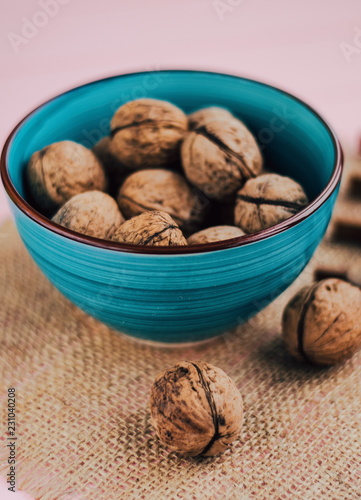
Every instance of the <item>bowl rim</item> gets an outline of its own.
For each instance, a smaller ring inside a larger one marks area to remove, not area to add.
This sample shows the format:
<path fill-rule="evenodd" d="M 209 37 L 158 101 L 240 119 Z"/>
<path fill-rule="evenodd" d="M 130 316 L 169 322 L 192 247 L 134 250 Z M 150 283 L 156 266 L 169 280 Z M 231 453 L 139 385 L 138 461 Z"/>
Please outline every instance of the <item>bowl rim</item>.
<path fill-rule="evenodd" d="M 165 255 L 202 253 L 239 247 L 260 241 L 283 232 L 306 219 L 325 203 L 335 190 L 340 181 L 343 169 L 343 153 L 341 145 L 335 133 L 330 125 L 316 110 L 301 99 L 286 91 L 275 86 L 253 79 L 232 74 L 210 71 L 200 71 L 189 69 L 163 69 L 155 72 L 160 73 L 189 73 L 208 74 L 214 76 L 224 76 L 246 81 L 275 90 L 294 100 L 312 112 L 320 122 L 324 125 L 330 136 L 335 150 L 335 159 L 332 174 L 326 186 L 316 198 L 302 210 L 289 218 L 275 225 L 257 232 L 234 238 L 217 242 L 185 246 L 164 247 L 160 246 L 143 246 L 114 242 L 78 233 L 53 222 L 35 209 L 19 194 L 10 178 L 7 159 L 14 136 L 25 122 L 41 109 L 57 99 L 78 89 L 97 84 L 104 81 L 135 75 L 146 75 L 146 71 L 133 72 L 125 73 L 95 80 L 74 87 L 47 100 L 35 108 L 18 122 L 6 140 L 1 154 L 0 167 L 0 175 L 7 194 L 12 202 L 28 217 L 41 226 L 59 235 L 71 240 L 91 246 L 114 251 L 141 254 L 161 254 Z"/>

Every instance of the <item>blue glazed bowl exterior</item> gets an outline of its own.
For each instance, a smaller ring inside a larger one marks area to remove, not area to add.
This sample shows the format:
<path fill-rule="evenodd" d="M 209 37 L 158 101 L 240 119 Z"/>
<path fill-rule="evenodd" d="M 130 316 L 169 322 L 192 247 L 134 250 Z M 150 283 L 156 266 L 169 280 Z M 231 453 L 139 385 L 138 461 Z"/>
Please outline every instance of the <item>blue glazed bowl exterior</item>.
<path fill-rule="evenodd" d="M 75 304 L 94 317 L 124 333 L 143 339 L 176 343 L 202 340 L 226 331 L 257 313 L 291 284 L 309 261 L 326 230 L 336 198 L 341 172 L 342 155 L 336 139 L 321 118 L 302 102 L 277 89 L 251 80 L 205 72 L 171 71 L 152 74 L 140 73 L 111 78 L 80 87 L 58 97 L 42 106 L 21 123 L 9 140 L 3 156 L 2 175 L 18 230 L 27 249 L 39 267 L 52 283 Z M 303 184 L 312 202 L 304 212 L 267 231 L 228 244 L 193 248 L 194 253 L 150 253 L 152 249 L 140 253 L 115 245 L 97 245 L 89 238 L 66 234 L 50 224 L 25 202 L 25 206 L 18 201 L 26 196 L 23 175 L 25 166 L 33 152 L 55 141 L 72 139 L 90 146 L 109 131 L 105 129 L 115 109 L 125 101 L 141 95 L 170 100 L 188 112 L 206 105 L 220 105 L 229 108 L 250 127 L 260 143 L 267 166 L 282 174 L 290 175 Z"/>

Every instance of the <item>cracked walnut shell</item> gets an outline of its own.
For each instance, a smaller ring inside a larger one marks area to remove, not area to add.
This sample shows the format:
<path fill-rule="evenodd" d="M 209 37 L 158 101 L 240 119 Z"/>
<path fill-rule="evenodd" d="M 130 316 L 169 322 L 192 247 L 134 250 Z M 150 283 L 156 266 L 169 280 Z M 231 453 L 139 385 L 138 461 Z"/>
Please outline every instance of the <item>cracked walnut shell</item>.
<path fill-rule="evenodd" d="M 235 224 L 248 233 L 253 233 L 272 226 L 290 217 L 306 207 L 308 200 L 303 188 L 295 181 L 288 177 L 275 174 L 265 174 L 253 179 L 249 180 L 237 194 L 237 199 L 235 209 Z"/>
<path fill-rule="evenodd" d="M 128 218 L 135 216 L 145 211 L 156 210 L 167 212 L 181 228 L 190 232 L 196 230 L 200 223 L 204 217 L 205 211 L 203 207 L 204 203 L 197 194 L 195 189 L 190 187 L 182 176 L 174 172 L 163 169 L 145 169 L 134 173 L 129 176 L 121 187 L 117 199 L 118 203 L 123 214 Z"/>
<path fill-rule="evenodd" d="M 184 361 L 158 375 L 152 387 L 150 399 L 151 419 L 157 434 L 161 441 L 174 451 L 187 456 L 213 456 L 224 451 L 239 435 L 243 419 L 243 405 L 242 398 L 235 384 L 223 370 L 207 363 Z"/>
<path fill-rule="evenodd" d="M 190 245 L 211 243 L 224 240 L 240 237 L 245 234 L 242 230 L 234 226 L 221 225 L 207 228 L 200 231 L 191 235 L 188 239 L 188 244 Z"/>
<path fill-rule="evenodd" d="M 97 238 L 110 239 L 124 220 L 115 200 L 107 194 L 99 191 L 89 191 L 75 196 L 72 198 L 61 207 L 52 219 L 52 221 L 76 232 Z"/>
<path fill-rule="evenodd" d="M 60 141 L 52 144 L 33 154 L 27 168 L 27 176 L 29 189 L 36 203 L 40 209 L 46 210 L 54 210 L 74 196 L 80 193 L 93 190 L 105 191 L 106 187 L 106 179 L 105 174 L 101 165 L 93 152 L 80 144 L 70 141 Z"/>
<path fill-rule="evenodd" d="M 298 359 L 321 365 L 332 365 L 345 360 L 352 356 L 361 346 L 361 289 L 342 280 L 331 278 L 316 283 L 310 287 L 303 288 L 293 297 L 284 310 L 282 325 L 283 337 L 291 354 Z"/>
<path fill-rule="evenodd" d="M 189 181 L 208 196 L 219 200 L 223 200 L 232 195 L 243 185 L 246 180 L 259 174 L 262 168 L 262 157 L 258 146 L 254 137 L 244 124 L 234 117 L 230 116 L 226 119 L 222 116 L 217 118 L 213 118 L 202 122 L 187 134 L 182 144 L 181 154 L 183 169 Z"/>
<path fill-rule="evenodd" d="M 166 212 L 156 211 L 147 211 L 128 220 L 121 225 L 115 233 L 112 239 L 114 241 L 129 244 L 149 246 L 182 246 L 187 245 L 187 241 L 176 223 Z"/>
<path fill-rule="evenodd" d="M 169 102 L 155 99 L 143 98 L 126 103 L 117 110 L 111 122 L 111 134 L 112 138 L 110 146 L 111 153 L 115 156 L 127 167 L 133 169 L 169 166 L 179 161 L 180 145 L 188 126 L 187 118 L 183 111 Z"/>

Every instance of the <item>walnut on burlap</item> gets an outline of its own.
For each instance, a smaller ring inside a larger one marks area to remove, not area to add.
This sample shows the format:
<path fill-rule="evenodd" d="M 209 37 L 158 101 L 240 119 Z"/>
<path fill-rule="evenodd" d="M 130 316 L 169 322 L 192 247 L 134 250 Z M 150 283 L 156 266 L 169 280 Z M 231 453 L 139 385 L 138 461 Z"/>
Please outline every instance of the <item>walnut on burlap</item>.
<path fill-rule="evenodd" d="M 141 343 L 120 335 L 91 318 L 71 304 L 45 279 L 27 254 L 12 225 L 7 223 L 0 234 L 0 471 L 4 478 L 8 471 L 6 441 L 6 399 L 8 387 L 15 387 L 17 396 L 17 487 L 42 500 L 109 500 L 130 499 L 161 500 L 184 499 L 190 500 L 297 499 L 358 499 L 361 493 L 361 354 L 340 366 L 324 369 L 299 364 L 288 356 L 280 338 L 280 320 L 283 307 L 293 292 L 312 279 L 312 268 L 319 263 L 342 261 L 356 267 L 361 265 L 361 251 L 324 242 L 312 262 L 290 289 L 248 323 L 223 336 L 203 344 L 173 348 Z M 206 361 L 220 367 L 232 377 L 244 397 L 245 421 L 240 438 L 222 456 L 205 459 L 186 459 L 169 452 L 157 439 L 151 426 L 148 405 L 149 391 L 154 378 L 159 372 L 184 359 Z"/>

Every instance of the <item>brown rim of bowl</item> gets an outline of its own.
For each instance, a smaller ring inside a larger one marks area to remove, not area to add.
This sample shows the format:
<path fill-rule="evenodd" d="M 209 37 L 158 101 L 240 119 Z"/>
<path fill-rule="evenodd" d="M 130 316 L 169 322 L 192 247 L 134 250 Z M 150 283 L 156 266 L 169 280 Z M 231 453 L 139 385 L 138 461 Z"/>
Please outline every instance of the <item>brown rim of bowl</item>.
<path fill-rule="evenodd" d="M 79 88 L 89 86 L 104 81 L 125 76 L 146 74 L 146 72 L 132 72 L 100 79 L 75 87 L 48 100 L 33 110 L 18 123 L 12 131 L 6 141 L 1 154 L 0 173 L 6 192 L 13 203 L 28 217 L 40 225 L 51 231 L 69 239 L 95 247 L 111 250 L 142 254 L 165 254 L 169 255 L 201 253 L 232 248 L 250 244 L 278 234 L 294 226 L 309 217 L 329 198 L 336 188 L 340 180 L 343 168 L 343 152 L 339 141 L 329 124 L 310 106 L 300 99 L 285 91 L 274 86 L 255 80 L 239 76 L 207 71 L 185 70 L 176 69 L 171 71 L 166 69 L 158 72 L 199 73 L 224 76 L 245 80 L 274 89 L 298 102 L 311 111 L 326 128 L 329 133 L 335 148 L 335 161 L 331 178 L 321 193 L 308 205 L 301 211 L 278 224 L 255 233 L 231 239 L 218 242 L 186 246 L 163 247 L 157 246 L 142 246 L 118 243 L 81 234 L 56 224 L 41 214 L 22 198 L 13 184 L 7 170 L 7 155 L 13 138 L 24 122 L 40 109 L 60 97 Z"/>

